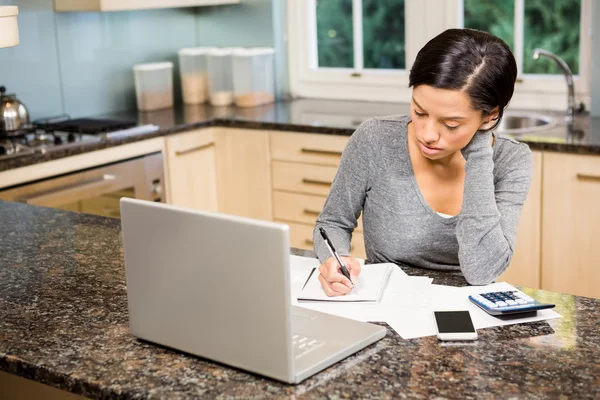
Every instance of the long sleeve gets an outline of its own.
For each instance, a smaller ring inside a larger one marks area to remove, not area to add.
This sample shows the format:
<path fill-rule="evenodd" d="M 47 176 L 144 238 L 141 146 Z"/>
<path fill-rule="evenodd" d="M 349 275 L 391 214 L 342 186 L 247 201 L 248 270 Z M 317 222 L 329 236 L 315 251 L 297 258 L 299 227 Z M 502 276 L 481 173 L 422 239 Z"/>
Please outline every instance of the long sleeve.
<path fill-rule="evenodd" d="M 353 231 L 357 226 L 357 220 L 362 211 L 367 190 L 370 158 L 368 154 L 371 150 L 367 142 L 367 137 L 372 131 L 372 127 L 376 123 L 373 119 L 363 123 L 350 138 L 343 152 L 338 169 L 322 211 L 317 219 L 313 234 L 314 250 L 321 263 L 331 256 L 324 241 L 319 233 L 318 228 L 323 226 L 339 255 L 349 255 L 350 243 Z"/>
<path fill-rule="evenodd" d="M 526 145 L 519 146 L 514 153 L 509 155 L 511 167 L 494 182 L 494 171 L 493 150 L 490 144 L 491 132 L 478 132 L 472 141 L 463 151 L 466 162 L 463 201 L 456 227 L 456 234 L 459 247 L 458 257 L 461 271 L 469 283 L 475 285 L 485 285 L 496 279 L 509 265 L 513 255 L 521 211 L 529 190 L 532 175 L 533 161 L 531 152 Z"/>

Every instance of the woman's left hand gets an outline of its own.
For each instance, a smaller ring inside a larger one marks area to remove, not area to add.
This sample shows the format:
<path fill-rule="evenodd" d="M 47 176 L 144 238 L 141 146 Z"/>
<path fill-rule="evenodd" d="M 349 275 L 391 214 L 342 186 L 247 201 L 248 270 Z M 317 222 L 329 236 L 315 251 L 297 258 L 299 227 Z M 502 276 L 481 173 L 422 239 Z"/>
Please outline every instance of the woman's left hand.
<path fill-rule="evenodd" d="M 477 131 L 471 140 L 461 151 L 463 156 L 467 161 L 469 156 L 475 153 L 486 153 L 493 154 L 492 146 L 493 140 L 492 131 Z"/>

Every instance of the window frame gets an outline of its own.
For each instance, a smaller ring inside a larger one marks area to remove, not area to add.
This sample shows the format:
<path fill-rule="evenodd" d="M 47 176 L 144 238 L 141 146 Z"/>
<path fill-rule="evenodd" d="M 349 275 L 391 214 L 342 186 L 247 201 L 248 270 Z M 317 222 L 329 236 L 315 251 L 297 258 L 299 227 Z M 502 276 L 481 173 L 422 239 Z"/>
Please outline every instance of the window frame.
<path fill-rule="evenodd" d="M 430 38 L 446 29 L 463 25 L 463 0 L 405 0 L 405 17 L 407 21 L 418 21 L 405 25 L 405 38 L 406 70 L 389 70 L 342 68 L 317 68 L 316 29 L 315 0 L 301 0 L 288 3 L 288 34 L 289 78 L 291 97 L 300 97 L 408 103 L 412 92 L 408 85 L 408 74 L 418 51 Z M 564 110 L 567 104 L 567 86 L 563 75 L 521 74 L 515 86 L 515 92 L 510 107 L 525 109 Z M 591 43 L 591 0 L 582 0 L 580 31 L 580 70 L 578 75 L 574 75 L 577 103 L 583 102 L 589 110 L 590 103 Z M 522 62 L 518 41 L 522 47 L 522 40 L 515 40 L 515 57 L 520 67 Z M 515 17 L 515 31 L 523 29 L 523 17 Z M 362 51 L 354 51 L 355 66 L 362 59 Z M 524 0 L 516 0 L 515 7 L 523 8 Z M 362 10 L 358 13 L 353 13 L 353 20 L 359 13 L 361 20 L 359 26 L 362 26 Z M 354 41 L 360 40 L 357 30 L 354 28 Z M 353 0 L 354 8 L 361 4 L 361 0 Z"/>

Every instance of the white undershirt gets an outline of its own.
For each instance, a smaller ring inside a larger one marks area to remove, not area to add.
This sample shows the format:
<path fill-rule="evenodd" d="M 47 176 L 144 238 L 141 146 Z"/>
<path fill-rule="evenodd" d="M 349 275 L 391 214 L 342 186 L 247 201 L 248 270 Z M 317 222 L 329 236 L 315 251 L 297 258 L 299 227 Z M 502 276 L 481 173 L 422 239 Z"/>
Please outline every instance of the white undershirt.
<path fill-rule="evenodd" d="M 454 216 L 446 214 L 438 212 L 437 213 L 437 214 L 445 218 L 451 218 Z"/>

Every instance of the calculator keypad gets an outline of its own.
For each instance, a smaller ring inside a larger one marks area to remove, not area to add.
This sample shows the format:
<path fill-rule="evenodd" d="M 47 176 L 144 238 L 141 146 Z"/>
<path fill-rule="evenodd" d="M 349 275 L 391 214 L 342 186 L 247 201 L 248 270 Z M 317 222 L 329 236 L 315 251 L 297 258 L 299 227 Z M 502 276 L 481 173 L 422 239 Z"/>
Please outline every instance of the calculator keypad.
<path fill-rule="evenodd" d="M 489 314 L 496 316 L 507 314 L 521 313 L 540 310 L 554 307 L 554 304 L 543 304 L 538 302 L 524 293 L 518 290 L 510 290 L 512 291 L 494 292 L 482 293 L 474 295 L 470 295 L 469 299 Z"/>
<path fill-rule="evenodd" d="M 535 304 L 535 300 L 528 296 L 524 293 L 519 291 L 507 291 L 505 292 L 497 292 L 481 293 L 481 294 L 472 296 L 474 300 L 490 309 L 497 309 L 508 308 L 512 309 L 516 308 L 525 307 Z"/>

